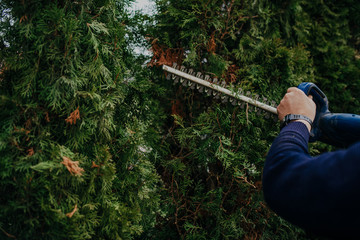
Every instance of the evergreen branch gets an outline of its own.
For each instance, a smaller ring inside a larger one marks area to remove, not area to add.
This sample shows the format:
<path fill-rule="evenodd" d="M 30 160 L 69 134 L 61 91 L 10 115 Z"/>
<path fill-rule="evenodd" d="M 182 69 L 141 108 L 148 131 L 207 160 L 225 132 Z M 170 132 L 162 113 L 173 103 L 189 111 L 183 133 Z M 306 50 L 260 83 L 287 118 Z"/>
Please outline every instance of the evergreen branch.
<path fill-rule="evenodd" d="M 7 237 L 15 239 L 17 238 L 13 235 L 8 233 L 4 230 L 4 229 L 0 227 L 0 229 Z"/>

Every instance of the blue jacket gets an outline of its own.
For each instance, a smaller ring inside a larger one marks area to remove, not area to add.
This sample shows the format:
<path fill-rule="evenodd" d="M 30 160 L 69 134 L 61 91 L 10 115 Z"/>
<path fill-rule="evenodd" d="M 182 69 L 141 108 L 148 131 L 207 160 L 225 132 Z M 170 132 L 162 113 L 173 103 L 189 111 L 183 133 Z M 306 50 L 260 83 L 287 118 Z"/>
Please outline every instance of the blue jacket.
<path fill-rule="evenodd" d="M 346 239 L 353 238 L 360 239 L 360 142 L 353 145 L 346 150 L 341 150 L 322 154 L 316 157 L 311 157 L 308 152 L 308 145 L 309 133 L 304 123 L 296 122 L 292 122 L 281 130 L 280 134 L 275 140 L 269 152 L 265 163 L 263 175 L 263 188 L 265 201 L 277 214 L 290 222 L 316 234 L 337 238 Z"/>

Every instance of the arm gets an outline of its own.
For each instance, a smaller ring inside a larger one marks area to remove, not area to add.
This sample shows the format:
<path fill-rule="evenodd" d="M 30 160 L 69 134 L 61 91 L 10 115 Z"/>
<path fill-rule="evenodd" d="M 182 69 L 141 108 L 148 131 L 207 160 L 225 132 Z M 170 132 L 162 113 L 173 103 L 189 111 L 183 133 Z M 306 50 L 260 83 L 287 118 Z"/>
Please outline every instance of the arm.
<path fill-rule="evenodd" d="M 360 211 L 360 187 L 360 142 L 345 150 L 327 153 L 312 158 L 308 153 L 309 126 L 302 122 L 292 122 L 282 130 L 274 142 L 267 156 L 263 176 L 263 187 L 265 200 L 272 209 L 281 216 L 291 222 L 305 229 L 325 235 L 353 236 L 360 223 L 359 217 Z M 279 115 L 288 113 L 299 114 L 299 112 L 294 112 L 289 103 L 284 97 L 278 108 Z M 307 102 L 302 99 L 300 103 Z M 301 105 L 298 101 L 296 107 Z M 303 112 L 301 114 L 308 114 Z"/>

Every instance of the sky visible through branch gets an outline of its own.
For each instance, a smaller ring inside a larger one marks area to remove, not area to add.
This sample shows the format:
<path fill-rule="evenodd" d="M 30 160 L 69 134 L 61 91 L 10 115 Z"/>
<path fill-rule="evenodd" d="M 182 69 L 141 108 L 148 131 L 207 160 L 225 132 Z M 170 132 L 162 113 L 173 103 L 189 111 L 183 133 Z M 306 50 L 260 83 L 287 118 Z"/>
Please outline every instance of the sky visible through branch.
<path fill-rule="evenodd" d="M 154 0 L 137 0 L 133 3 L 132 10 L 135 11 L 142 11 L 142 13 L 150 15 L 154 15 L 155 13 L 155 4 Z M 142 54 L 147 56 L 151 56 L 151 52 L 145 47 L 138 46 L 134 47 L 135 54 L 139 54 L 140 55 Z"/>
<path fill-rule="evenodd" d="M 155 9 L 155 5 L 153 1 L 151 0 L 136 0 L 133 6 L 133 9 L 136 10 L 140 10 L 144 12 L 145 14 L 149 14 L 153 13 Z"/>

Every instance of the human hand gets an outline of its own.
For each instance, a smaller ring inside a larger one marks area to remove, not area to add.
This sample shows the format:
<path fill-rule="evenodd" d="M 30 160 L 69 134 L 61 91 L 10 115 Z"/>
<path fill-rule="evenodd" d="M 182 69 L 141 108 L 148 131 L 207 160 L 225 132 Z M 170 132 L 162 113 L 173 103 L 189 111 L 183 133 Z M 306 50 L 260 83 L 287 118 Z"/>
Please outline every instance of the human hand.
<path fill-rule="evenodd" d="M 277 108 L 278 116 L 279 120 L 282 121 L 286 115 L 290 114 L 294 114 L 303 115 L 309 118 L 314 121 L 316 113 L 316 105 L 312 99 L 312 96 L 308 96 L 301 90 L 295 87 L 292 87 L 287 90 L 287 92 L 281 101 Z M 295 120 L 302 122 L 307 126 L 309 131 L 311 130 L 311 125 L 307 121 L 303 120 Z"/>

